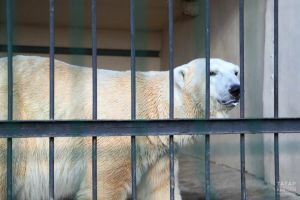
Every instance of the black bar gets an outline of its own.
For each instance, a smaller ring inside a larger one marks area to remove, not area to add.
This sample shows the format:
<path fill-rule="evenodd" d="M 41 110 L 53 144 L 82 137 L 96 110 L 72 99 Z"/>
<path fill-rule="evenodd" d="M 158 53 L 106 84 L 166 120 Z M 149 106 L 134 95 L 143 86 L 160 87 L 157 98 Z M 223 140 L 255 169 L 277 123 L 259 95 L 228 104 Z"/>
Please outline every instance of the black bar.
<path fill-rule="evenodd" d="M 210 116 L 210 41 L 211 43 L 210 34 L 210 25 L 211 21 L 210 17 L 211 13 L 210 9 L 210 0 L 205 0 L 205 48 L 206 68 L 206 83 L 205 110 L 205 119 L 209 120 Z M 207 200 L 211 199 L 210 188 L 210 137 L 207 133 L 205 136 L 205 199 Z"/>
<path fill-rule="evenodd" d="M 246 200 L 247 199 L 246 192 L 246 186 L 245 169 L 245 134 L 243 133 L 244 134 L 240 134 L 240 160 L 241 176 L 241 198 L 242 200 Z"/>
<path fill-rule="evenodd" d="M 135 0 L 130 0 L 130 22 L 131 50 L 131 102 L 131 120 L 136 120 L 136 59 L 135 38 Z M 131 165 L 132 185 L 132 200 L 136 200 L 137 199 L 136 186 L 136 140 L 135 136 L 131 136 Z"/>
<path fill-rule="evenodd" d="M 244 118 L 245 116 L 245 105 L 244 90 L 245 92 L 244 83 L 244 44 L 244 0 L 240 0 L 239 9 L 239 17 L 240 37 L 239 35 L 240 39 L 240 89 L 240 118 Z"/>
<path fill-rule="evenodd" d="M 174 30 L 173 23 L 173 0 L 168 0 L 168 4 L 169 22 L 169 28 L 168 32 L 169 36 L 169 118 L 172 119 L 174 118 L 174 38 L 173 40 L 174 33 L 173 35 Z"/>
<path fill-rule="evenodd" d="M 278 89 L 279 91 L 278 84 L 278 54 L 279 50 L 278 39 L 278 0 L 274 0 L 274 118 L 278 118 L 279 113 L 278 112 L 279 99 L 278 98 Z M 276 200 L 280 200 L 280 184 L 279 163 L 279 137 L 278 132 L 274 132 L 274 160 L 275 172 L 274 170 L 275 176 L 275 198 Z"/>
<path fill-rule="evenodd" d="M 12 6 L 12 0 L 7 0 L 7 5 L 6 9 L 7 15 L 7 46 L 6 44 L 5 49 L 7 52 L 8 61 L 7 62 L 8 72 L 7 76 L 8 74 L 8 120 L 13 120 L 13 47 L 13 24 L 12 19 L 13 15 Z"/>
<path fill-rule="evenodd" d="M 92 102 L 93 108 L 93 112 L 92 116 L 93 120 L 97 120 L 97 33 L 96 28 L 97 30 L 96 17 L 96 0 L 92 0 L 91 5 L 92 3 L 92 9 L 91 7 L 92 15 L 92 66 L 93 72 L 92 76 L 93 92 L 93 104 Z M 97 137 L 92 137 L 92 188 L 93 200 L 97 200 Z"/>
<path fill-rule="evenodd" d="M 278 107 L 279 103 L 278 98 L 278 54 L 279 50 L 278 39 L 278 4 L 278 0 L 274 0 L 274 117 L 277 118 L 278 118 Z"/>
<path fill-rule="evenodd" d="M 50 101 L 49 112 L 49 116 L 50 120 L 54 120 L 54 69 L 55 39 L 55 0 L 49 0 L 49 27 L 50 31 L 49 50 L 50 57 L 49 61 L 50 67 L 50 72 L 49 76 L 50 80 L 50 96 L 49 103 Z M 50 136 L 49 141 L 49 198 L 50 200 L 54 200 L 55 196 L 54 191 L 54 138 Z"/>
<path fill-rule="evenodd" d="M 54 49 L 55 43 L 55 21 L 54 16 L 55 18 L 54 7 L 54 1 L 56 0 L 49 0 L 50 2 L 50 41 L 50 48 L 47 50 L 51 51 L 49 52 L 50 56 L 49 63 L 50 61 L 50 97 L 49 102 L 50 100 L 50 107 L 49 118 L 53 120 L 54 118 L 54 71 L 55 47 Z"/>
<path fill-rule="evenodd" d="M 240 134 L 240 160 L 241 176 L 241 198 L 242 200 L 246 200 L 247 199 L 246 190 L 246 185 L 245 168 L 245 134 L 243 133 L 244 134 Z"/>
<path fill-rule="evenodd" d="M 12 200 L 12 138 L 7 138 L 7 198 L 8 200 Z"/>
<path fill-rule="evenodd" d="M 281 134 L 288 133 L 300 133 L 300 118 L 282 118 L 274 119 L 265 118 L 263 119 L 221 119 L 199 120 L 182 120 L 177 119 L 169 120 L 136 120 L 132 121 L 128 120 L 84 120 L 60 121 L 56 120 L 46 121 L 0 121 L 0 138 L 17 137 L 68 137 L 91 136 L 129 136 L 133 135 L 137 136 L 158 135 L 203 135 L 208 134 L 212 135 L 223 134 L 239 134 L 242 132 L 246 134 L 255 134 L 280 132 Z"/>
<path fill-rule="evenodd" d="M 205 93 L 206 91 L 205 100 L 205 119 L 209 119 L 210 117 L 210 44 L 211 40 L 210 35 L 210 22 L 211 24 L 210 17 L 210 0 L 205 0 L 205 49 L 206 67 L 206 83 Z"/>
<path fill-rule="evenodd" d="M 54 200 L 54 137 L 50 137 L 49 140 L 49 196 L 51 200 Z"/>
<path fill-rule="evenodd" d="M 136 138 L 135 136 L 131 136 L 131 167 L 132 183 L 132 194 L 131 198 L 132 200 L 136 200 L 137 199 L 136 184 Z"/>
<path fill-rule="evenodd" d="M 211 198 L 210 191 L 210 135 L 206 134 L 205 135 L 205 198 L 206 200 Z"/>
<path fill-rule="evenodd" d="M 239 23 L 240 43 L 240 89 L 240 118 L 244 118 L 245 116 L 245 112 L 244 91 L 244 0 L 240 0 L 239 3 Z M 245 134 L 243 133 L 241 134 L 240 135 L 240 158 L 241 178 L 241 198 L 242 200 L 246 200 L 247 198 L 246 193 L 246 189 L 245 168 Z"/>
<path fill-rule="evenodd" d="M 92 76 L 93 94 L 93 108 L 92 106 L 93 111 L 92 118 L 95 120 L 97 120 L 97 34 L 96 27 L 97 29 L 96 18 L 96 0 L 92 0 L 92 68 L 93 72 Z"/>
<path fill-rule="evenodd" d="M 12 50 L 16 53 L 22 53 L 43 54 L 48 54 L 49 52 L 49 47 L 43 46 L 36 46 L 18 45 L 14 45 Z M 56 54 L 69 55 L 92 55 L 92 51 L 94 51 L 90 48 L 70 47 L 55 47 L 55 50 Z M 115 56 L 128 57 L 131 55 L 131 51 L 127 49 L 105 49 L 101 48 L 96 50 L 98 56 Z M 136 57 L 160 57 L 160 51 L 154 50 L 136 50 Z M 6 45 L 0 44 L 0 52 L 6 52 Z"/>
<path fill-rule="evenodd" d="M 7 87 L 8 93 L 8 116 L 8 120 L 13 120 L 13 47 L 13 2 L 12 0 L 8 0 L 6 1 L 7 33 L 7 55 L 8 59 L 7 63 L 8 73 L 8 89 Z M 12 200 L 12 193 L 13 192 L 12 183 L 12 138 L 7 138 L 7 198 L 8 200 Z"/>
<path fill-rule="evenodd" d="M 92 190 L 93 200 L 97 200 L 97 137 L 94 137 L 93 135 L 92 140 Z"/>
<path fill-rule="evenodd" d="M 174 29 L 173 8 L 174 10 L 173 0 L 168 0 L 168 21 L 169 47 L 169 119 L 174 119 L 174 37 L 173 39 L 174 33 Z M 169 141 L 169 156 L 170 184 L 170 200 L 174 200 L 175 181 L 174 174 L 174 136 L 170 134 Z"/>

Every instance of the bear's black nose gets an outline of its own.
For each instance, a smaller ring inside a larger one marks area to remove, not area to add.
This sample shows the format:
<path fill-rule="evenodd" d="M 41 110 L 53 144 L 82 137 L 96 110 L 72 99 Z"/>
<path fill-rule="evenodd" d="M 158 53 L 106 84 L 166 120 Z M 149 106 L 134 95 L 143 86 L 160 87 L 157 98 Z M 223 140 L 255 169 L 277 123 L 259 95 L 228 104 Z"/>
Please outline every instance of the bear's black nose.
<path fill-rule="evenodd" d="M 240 85 L 233 85 L 229 90 L 229 92 L 233 97 L 238 98 L 239 98 L 240 94 Z"/>

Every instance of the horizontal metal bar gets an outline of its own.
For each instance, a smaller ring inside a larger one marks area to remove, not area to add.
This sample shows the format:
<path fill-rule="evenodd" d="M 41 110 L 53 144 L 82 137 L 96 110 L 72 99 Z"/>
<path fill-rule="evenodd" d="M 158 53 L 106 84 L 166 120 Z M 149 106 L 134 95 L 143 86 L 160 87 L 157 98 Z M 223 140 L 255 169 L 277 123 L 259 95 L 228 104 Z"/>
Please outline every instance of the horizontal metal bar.
<path fill-rule="evenodd" d="M 45 54 L 49 54 L 49 47 L 45 46 L 34 46 L 18 45 L 14 45 L 12 50 L 16 53 L 26 53 Z M 73 47 L 75 48 L 67 47 L 55 47 L 55 54 L 74 55 L 92 55 L 92 49 L 90 48 L 83 48 Z M 131 50 L 125 49 L 99 49 L 98 47 L 97 51 L 97 55 L 100 56 L 115 56 L 130 57 L 131 53 Z M 136 56 L 139 57 L 160 57 L 160 51 L 154 50 L 136 50 Z M 0 52 L 6 52 L 7 50 L 7 45 L 0 44 Z"/>
<path fill-rule="evenodd" d="M 71 137 L 82 136 L 127 136 L 132 135 L 136 136 L 157 135 L 191 135 L 214 134 L 239 134 L 242 132 L 247 134 L 268 133 L 272 133 L 276 132 L 283 133 L 300 133 L 300 118 L 285 118 L 273 119 L 266 118 L 264 119 L 224 119 L 202 120 L 181 120 L 177 119 L 173 120 L 119 120 L 101 120 L 61 121 L 57 120 L 47 121 L 0 121 L 0 137 L 62 137 L 67 136 Z"/>

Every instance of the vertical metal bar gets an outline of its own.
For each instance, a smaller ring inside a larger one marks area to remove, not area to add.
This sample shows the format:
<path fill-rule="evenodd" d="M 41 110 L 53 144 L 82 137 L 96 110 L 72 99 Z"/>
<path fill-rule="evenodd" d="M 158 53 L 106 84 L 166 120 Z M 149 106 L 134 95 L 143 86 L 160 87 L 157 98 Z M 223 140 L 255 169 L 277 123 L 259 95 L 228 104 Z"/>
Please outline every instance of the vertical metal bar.
<path fill-rule="evenodd" d="M 174 58 L 174 40 L 173 35 L 174 37 L 173 31 L 174 33 L 173 18 L 173 0 L 168 0 L 168 10 L 169 28 L 168 32 L 169 36 L 169 90 L 170 94 L 169 99 L 169 117 L 170 119 L 174 119 Z"/>
<path fill-rule="evenodd" d="M 174 31 L 173 8 L 174 10 L 173 0 L 168 0 L 168 22 L 169 46 L 169 117 L 170 119 L 174 119 L 174 58 L 174 43 L 173 45 L 174 40 L 173 35 L 174 35 Z M 175 179 L 174 176 L 174 136 L 170 134 L 169 139 L 169 153 L 170 165 L 169 169 L 170 173 L 170 200 L 174 200 Z"/>
<path fill-rule="evenodd" d="M 210 17 L 211 13 L 210 6 L 210 0 L 205 0 L 205 48 L 206 68 L 206 82 L 205 111 L 205 119 L 209 119 L 210 117 L 210 41 L 211 43 L 210 34 L 210 25 L 211 21 Z M 211 198 L 210 189 L 210 137 L 209 135 L 205 135 L 205 199 L 208 200 Z"/>
<path fill-rule="evenodd" d="M 97 200 L 97 137 L 92 137 L 92 190 L 93 200 Z"/>
<path fill-rule="evenodd" d="M 8 63 L 7 61 L 8 67 L 8 120 L 12 120 L 13 118 L 13 28 L 12 19 L 13 15 L 12 6 L 12 0 L 7 0 L 6 8 L 7 20 L 7 51 Z"/>
<path fill-rule="evenodd" d="M 49 139 L 49 199 L 54 200 L 54 139 L 55 138 L 51 137 Z"/>
<path fill-rule="evenodd" d="M 274 0 L 274 118 L 278 118 L 279 113 L 278 110 L 279 101 L 278 96 L 278 58 L 279 49 L 278 40 L 279 40 L 278 33 L 278 25 L 279 27 L 278 18 L 278 13 L 279 15 L 278 6 L 278 0 Z M 279 137 L 278 133 L 274 133 L 274 155 L 275 175 L 275 199 L 278 200 L 280 199 L 280 184 L 279 163 Z"/>
<path fill-rule="evenodd" d="M 50 67 L 50 72 L 49 76 L 50 80 L 50 101 L 49 114 L 50 120 L 54 120 L 54 69 L 55 39 L 55 0 L 49 0 L 49 14 L 50 20 L 49 18 L 50 39 L 49 43 L 50 43 L 49 47 L 50 47 L 49 51 L 50 57 L 49 61 Z M 49 199 L 53 200 L 55 196 L 54 195 L 54 138 L 50 136 L 49 141 Z"/>
<path fill-rule="evenodd" d="M 136 138 L 135 136 L 131 136 L 131 167 L 132 183 L 132 200 L 136 200 L 137 199 L 136 186 Z"/>
<path fill-rule="evenodd" d="M 130 0 L 130 25 L 131 45 L 131 120 L 135 120 L 136 118 L 136 59 L 135 38 L 135 0 Z M 137 199 L 136 186 L 136 138 L 135 136 L 131 136 L 131 164 L 132 184 L 132 199 L 135 200 Z"/>
<path fill-rule="evenodd" d="M 7 138 L 7 198 L 8 200 L 12 200 L 12 138 Z"/>
<path fill-rule="evenodd" d="M 240 118 L 244 118 L 245 114 L 244 110 L 244 0 L 240 0 L 239 3 L 239 23 L 240 43 L 240 85 L 241 89 L 240 96 Z M 240 135 L 240 158 L 241 178 L 241 198 L 242 200 L 246 200 L 247 196 L 246 195 L 246 189 L 245 168 L 245 134 L 243 133 L 241 134 Z"/>
<path fill-rule="evenodd" d="M 8 62 L 7 60 L 8 74 L 8 105 L 8 120 L 13 120 L 13 23 L 13 2 L 12 0 L 8 0 L 6 1 L 7 33 L 7 56 Z M 7 138 L 7 199 L 10 200 L 12 199 L 12 146 L 12 138 Z"/>
<path fill-rule="evenodd" d="M 278 97 L 278 57 L 279 53 L 278 36 L 278 25 L 279 27 L 278 20 L 278 0 L 274 0 L 274 118 L 278 118 L 278 106 L 279 102 Z"/>
<path fill-rule="evenodd" d="M 97 34 L 96 27 L 97 29 L 96 18 L 96 0 L 92 0 L 92 68 L 93 74 L 92 72 L 93 96 L 93 112 L 92 116 L 93 120 L 97 120 Z M 92 137 L 92 186 L 93 200 L 97 200 L 97 137 Z"/>
<path fill-rule="evenodd" d="M 239 12 L 240 16 L 239 15 L 239 20 L 240 26 L 239 24 L 240 30 L 240 68 L 240 88 L 241 86 L 240 95 L 240 118 L 244 118 L 245 113 L 244 110 L 245 110 L 244 107 L 245 103 L 244 102 L 244 0 L 240 0 L 239 8 Z"/>

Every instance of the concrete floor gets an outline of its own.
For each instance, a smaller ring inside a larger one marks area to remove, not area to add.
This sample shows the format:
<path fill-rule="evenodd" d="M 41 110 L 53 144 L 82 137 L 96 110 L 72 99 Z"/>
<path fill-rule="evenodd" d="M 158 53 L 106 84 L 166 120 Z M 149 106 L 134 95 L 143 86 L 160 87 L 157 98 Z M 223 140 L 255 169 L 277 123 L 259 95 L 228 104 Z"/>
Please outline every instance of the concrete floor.
<path fill-rule="evenodd" d="M 200 200 L 205 199 L 204 186 L 203 182 L 204 180 L 204 170 L 203 168 L 204 164 L 203 160 L 198 157 L 189 154 L 181 153 L 179 157 L 180 168 L 179 175 L 180 187 L 182 194 L 183 200 Z M 211 163 L 211 189 L 212 199 L 221 200 L 239 200 L 241 195 L 240 190 L 240 171 L 223 165 L 218 165 L 214 163 Z M 261 180 L 252 175 L 246 173 L 246 177 L 247 193 L 248 199 L 255 200 L 269 200 L 274 199 L 274 190 L 272 185 L 266 184 Z M 281 200 L 300 200 L 300 197 L 293 193 L 286 191 L 281 191 Z"/>

